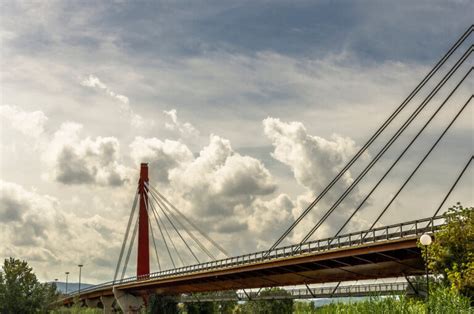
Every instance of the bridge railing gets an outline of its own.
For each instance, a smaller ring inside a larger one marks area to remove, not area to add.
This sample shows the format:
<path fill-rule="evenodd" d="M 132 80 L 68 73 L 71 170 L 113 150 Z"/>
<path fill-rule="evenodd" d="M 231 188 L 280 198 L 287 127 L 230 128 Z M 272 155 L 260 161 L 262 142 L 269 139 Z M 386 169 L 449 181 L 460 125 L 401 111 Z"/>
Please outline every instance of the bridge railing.
<path fill-rule="evenodd" d="M 262 293 L 250 291 L 245 292 L 228 290 L 216 293 L 188 294 L 180 295 L 174 299 L 179 302 L 205 302 L 235 300 L 233 301 L 245 300 L 284 299 L 298 299 L 319 298 L 343 296 L 357 296 L 380 295 L 386 295 L 406 293 L 412 292 L 410 285 L 406 282 L 395 282 L 391 283 L 385 283 L 358 285 L 342 286 L 327 286 L 312 288 L 288 289 L 282 289 L 271 291 L 266 291 Z M 421 287 L 421 284 L 413 284 L 418 291 Z"/>
<path fill-rule="evenodd" d="M 427 218 L 385 226 L 363 231 L 350 233 L 334 237 L 311 241 L 305 243 L 280 247 L 274 249 L 270 251 L 261 251 L 223 259 L 217 260 L 155 272 L 145 276 L 135 276 L 105 283 L 89 287 L 85 289 L 81 289 L 81 293 L 98 290 L 115 285 L 120 285 L 136 281 L 154 279 L 187 274 L 217 269 L 226 268 L 268 261 L 270 260 L 312 253 L 324 252 L 330 250 L 347 248 L 366 244 L 417 236 L 427 232 L 431 233 L 436 232 L 439 228 L 445 224 L 445 218 L 441 216 Z M 75 291 L 72 295 L 78 294 Z"/>

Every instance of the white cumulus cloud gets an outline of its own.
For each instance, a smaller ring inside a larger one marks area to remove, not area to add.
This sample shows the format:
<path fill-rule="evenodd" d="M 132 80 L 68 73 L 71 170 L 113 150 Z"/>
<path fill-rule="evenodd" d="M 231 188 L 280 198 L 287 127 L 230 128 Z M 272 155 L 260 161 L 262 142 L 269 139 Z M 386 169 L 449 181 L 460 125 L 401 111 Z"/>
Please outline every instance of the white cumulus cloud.
<path fill-rule="evenodd" d="M 4 119 L 13 128 L 17 130 L 25 135 L 30 136 L 36 138 L 43 134 L 45 125 L 48 119 L 46 115 L 41 111 L 26 111 L 16 106 L 6 105 L 0 105 L 0 117 Z"/>
<path fill-rule="evenodd" d="M 191 123 L 187 122 L 182 123 L 182 122 L 178 120 L 177 113 L 177 109 L 173 109 L 168 111 L 164 111 L 165 115 L 170 118 L 171 122 L 166 122 L 165 125 L 166 129 L 174 131 L 177 131 L 181 136 L 186 137 L 195 137 L 199 135 L 199 132 Z"/>
<path fill-rule="evenodd" d="M 82 125 L 70 122 L 66 122 L 61 125 L 59 129 L 54 135 L 46 149 L 43 156 L 50 168 L 52 176 L 56 181 L 69 185 L 76 184 L 94 184 L 116 186 L 122 185 L 127 179 L 127 168 L 120 163 L 120 148 L 119 141 L 113 137 L 80 138 L 80 133 L 82 129 Z"/>
<path fill-rule="evenodd" d="M 275 118 L 268 118 L 263 120 L 264 132 L 271 141 L 274 148 L 272 155 L 275 159 L 289 166 L 292 171 L 297 182 L 307 189 L 307 193 L 297 197 L 296 204 L 293 210 L 295 220 L 302 212 L 338 173 L 345 164 L 357 151 L 357 146 L 351 138 L 334 135 L 329 139 L 308 134 L 303 124 L 299 122 L 284 122 Z M 304 236 L 333 204 L 342 193 L 354 181 L 350 172 L 346 172 L 339 181 L 326 195 L 312 211 L 301 222 L 293 233 L 293 242 L 301 240 Z M 316 235 L 321 236 L 328 236 L 338 228 L 361 200 L 360 190 L 356 187 L 337 208 Z"/>
<path fill-rule="evenodd" d="M 138 138 L 131 144 L 131 148 L 135 162 L 150 161 L 150 174 L 154 182 L 159 182 L 158 188 L 165 192 L 175 204 L 196 220 L 209 226 L 209 231 L 215 231 L 223 233 L 233 232 L 237 229 L 248 229 L 245 221 L 239 221 L 239 208 L 248 208 L 258 197 L 272 194 L 276 190 L 276 185 L 268 169 L 258 160 L 249 156 L 243 156 L 234 151 L 229 141 L 216 135 L 211 135 L 207 146 L 203 147 L 197 156 L 194 156 L 186 145 L 177 141 Z M 230 228 L 221 228 L 225 224 Z"/>
<path fill-rule="evenodd" d="M 2 245 L 0 247 L 0 256 L 5 258 L 9 256 L 25 259 L 39 272 L 40 277 L 51 278 L 51 265 L 55 265 L 54 277 L 80 262 L 86 262 L 88 268 L 89 276 L 103 276 L 105 271 L 106 278 L 110 277 L 111 267 L 115 261 L 111 256 L 116 256 L 120 243 L 117 239 L 121 238 L 121 230 L 116 230 L 114 222 L 96 215 L 91 217 L 81 217 L 75 214 L 70 210 L 66 210 L 60 200 L 49 195 L 41 194 L 34 190 L 29 190 L 18 184 L 0 180 L 0 237 Z M 102 265 L 95 261 L 100 260 L 110 260 L 110 264 Z M 90 268 L 90 263 L 94 263 L 94 268 Z"/>
<path fill-rule="evenodd" d="M 149 163 L 149 167 L 152 168 L 155 173 L 154 180 L 165 182 L 169 182 L 169 171 L 184 163 L 191 162 L 194 158 L 192 153 L 187 146 L 178 141 L 169 140 L 167 139 L 163 141 L 157 138 L 149 138 L 137 137 L 130 145 L 131 157 L 137 167 L 141 163 Z"/>
<path fill-rule="evenodd" d="M 80 83 L 83 86 L 96 89 L 103 90 L 106 94 L 120 102 L 120 109 L 123 113 L 128 115 L 130 117 L 130 121 L 131 125 L 137 128 L 141 128 L 145 125 L 145 121 L 142 116 L 134 112 L 130 105 L 129 99 L 126 95 L 119 94 L 111 90 L 106 84 L 101 81 L 98 77 L 91 74 L 87 77 L 83 79 Z"/>

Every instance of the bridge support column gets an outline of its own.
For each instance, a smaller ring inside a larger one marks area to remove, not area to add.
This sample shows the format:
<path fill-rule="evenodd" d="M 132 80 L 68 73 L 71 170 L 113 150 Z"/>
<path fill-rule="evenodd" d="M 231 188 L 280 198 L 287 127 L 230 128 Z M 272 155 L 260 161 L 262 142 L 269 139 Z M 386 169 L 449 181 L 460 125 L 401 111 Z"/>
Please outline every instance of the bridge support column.
<path fill-rule="evenodd" d="M 112 314 L 114 311 L 113 304 L 116 298 L 112 297 L 101 296 L 100 299 L 103 306 L 103 313 L 106 314 Z"/>
<path fill-rule="evenodd" d="M 86 306 L 90 308 L 97 308 L 100 301 L 100 299 L 86 299 L 85 302 Z"/>
<path fill-rule="evenodd" d="M 113 292 L 117 303 L 120 307 L 124 313 L 138 313 L 140 309 L 144 306 L 144 302 L 142 298 L 141 297 L 137 297 L 133 295 L 125 293 L 125 292 L 120 290 L 115 287 L 113 287 Z"/>

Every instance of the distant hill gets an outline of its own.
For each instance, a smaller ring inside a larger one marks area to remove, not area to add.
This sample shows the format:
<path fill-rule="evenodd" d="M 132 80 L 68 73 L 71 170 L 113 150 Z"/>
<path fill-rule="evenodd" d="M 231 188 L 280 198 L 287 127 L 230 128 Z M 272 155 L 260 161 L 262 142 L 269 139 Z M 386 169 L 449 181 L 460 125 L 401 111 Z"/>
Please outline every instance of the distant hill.
<path fill-rule="evenodd" d="M 70 293 L 78 290 L 79 288 L 79 284 L 77 283 L 69 282 L 67 286 L 67 292 Z M 56 282 L 57 289 L 62 293 L 66 293 L 66 283 L 64 282 Z M 92 284 L 82 283 L 81 281 L 81 290 L 89 287 L 93 286 Z M 53 283 L 55 282 L 50 282 Z"/>

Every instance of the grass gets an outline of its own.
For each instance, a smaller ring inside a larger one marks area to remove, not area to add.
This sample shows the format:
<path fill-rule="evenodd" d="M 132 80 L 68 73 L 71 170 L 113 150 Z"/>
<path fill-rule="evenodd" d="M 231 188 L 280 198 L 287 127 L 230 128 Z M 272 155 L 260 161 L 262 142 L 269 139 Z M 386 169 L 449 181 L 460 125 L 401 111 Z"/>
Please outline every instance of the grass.
<path fill-rule="evenodd" d="M 433 290 L 427 303 L 412 298 L 402 297 L 373 297 L 363 301 L 348 303 L 332 303 L 308 312 L 298 312 L 302 314 L 310 313 L 327 314 L 331 313 L 344 314 L 351 314 L 368 313 L 373 314 L 377 313 L 404 314 L 423 314 L 427 313 L 440 314 L 453 314 L 474 313 L 473 309 L 470 305 L 469 299 L 458 294 L 446 288 Z"/>

